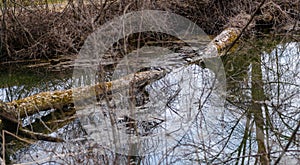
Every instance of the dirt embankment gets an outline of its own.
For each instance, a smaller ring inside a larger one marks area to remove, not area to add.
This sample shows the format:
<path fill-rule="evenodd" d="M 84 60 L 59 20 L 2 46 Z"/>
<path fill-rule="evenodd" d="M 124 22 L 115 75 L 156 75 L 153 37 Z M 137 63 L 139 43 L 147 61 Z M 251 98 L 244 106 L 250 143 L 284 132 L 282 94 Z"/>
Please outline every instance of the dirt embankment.
<path fill-rule="evenodd" d="M 9 6 L 2 6 L 2 14 L 0 23 L 1 37 L 0 47 L 1 51 L 0 56 L 0 61 L 27 59 L 34 59 L 41 58 L 45 59 L 54 58 L 63 55 L 76 55 L 87 36 L 101 25 L 116 16 L 132 11 L 147 9 L 166 10 L 182 15 L 195 22 L 209 34 L 219 34 L 229 23 L 231 27 L 234 24 L 238 25 L 238 20 L 231 20 L 237 15 L 241 13 L 252 14 L 261 2 L 260 0 L 251 1 L 243 0 L 224 1 L 218 0 L 202 0 L 198 1 L 194 0 L 180 1 L 175 0 L 169 1 L 147 1 L 127 0 L 123 1 L 115 0 L 109 0 L 100 2 L 91 0 L 90 3 L 79 3 L 83 1 L 69 1 L 63 5 L 58 4 L 38 5 L 34 4 L 27 6 L 20 4 L 13 4 L 18 7 L 13 8 Z M 252 28 L 257 32 L 277 33 L 282 32 L 294 32 L 300 29 L 299 21 L 299 0 L 294 1 L 288 0 L 266 0 L 263 6 L 256 14 L 256 22 Z"/>

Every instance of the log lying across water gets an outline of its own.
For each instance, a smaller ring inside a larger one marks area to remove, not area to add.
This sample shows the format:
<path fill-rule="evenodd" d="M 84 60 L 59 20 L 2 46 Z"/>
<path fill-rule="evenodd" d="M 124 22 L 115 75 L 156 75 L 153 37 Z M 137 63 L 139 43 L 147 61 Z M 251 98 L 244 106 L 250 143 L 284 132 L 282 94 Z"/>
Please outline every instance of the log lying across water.
<path fill-rule="evenodd" d="M 28 116 L 35 114 L 41 111 L 52 109 L 62 109 L 63 106 L 74 103 L 74 102 L 94 97 L 94 94 L 98 95 L 105 94 L 112 91 L 117 90 L 128 87 L 134 83 L 136 85 L 142 85 L 150 81 L 157 80 L 164 76 L 167 72 L 155 70 L 151 70 L 128 75 L 115 81 L 100 83 L 96 85 L 92 86 L 88 86 L 72 89 L 61 91 L 54 91 L 44 92 L 37 94 L 21 99 L 5 103 L 0 101 L 0 116 L 1 120 L 4 119 L 16 124 L 20 125 L 21 119 Z M 217 54 L 214 53 L 215 56 L 220 56 L 224 55 L 223 51 L 229 51 L 225 49 L 232 48 L 232 45 L 239 37 L 241 35 L 242 29 L 250 19 L 250 17 L 244 17 L 249 20 L 244 21 L 240 27 L 231 27 L 226 29 L 212 41 L 208 46 L 205 53 L 210 55 L 213 51 L 217 50 Z M 201 57 L 195 57 L 191 63 L 195 63 L 200 61 Z M 74 95 L 81 96 L 77 98 L 73 98 Z"/>
<path fill-rule="evenodd" d="M 153 71 L 146 71 L 128 75 L 122 78 L 113 81 L 100 83 L 96 85 L 83 87 L 61 91 L 54 91 L 44 92 L 21 99 L 6 103 L 0 101 L 0 117 L 17 122 L 19 118 L 20 119 L 34 114 L 44 110 L 55 109 L 62 109 L 63 106 L 74 103 L 74 102 L 95 97 L 94 94 L 99 95 L 116 90 L 120 90 L 129 87 L 133 83 L 136 85 L 141 85 L 149 81 L 158 79 L 165 75 L 164 71 L 151 70 Z M 75 96 L 80 96 L 80 98 L 73 97 L 73 92 Z"/>

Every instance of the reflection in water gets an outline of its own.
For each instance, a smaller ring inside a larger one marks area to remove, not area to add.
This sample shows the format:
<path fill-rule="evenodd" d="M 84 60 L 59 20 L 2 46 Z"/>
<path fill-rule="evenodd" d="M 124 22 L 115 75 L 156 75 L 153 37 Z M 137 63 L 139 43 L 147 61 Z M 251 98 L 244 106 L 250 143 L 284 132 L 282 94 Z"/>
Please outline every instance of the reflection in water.
<path fill-rule="evenodd" d="M 129 106 L 137 102 L 131 100 L 130 95 L 123 92 L 113 92 L 114 96 L 110 101 L 110 107 L 103 100 L 100 110 L 98 105 L 86 108 L 77 112 L 83 126 L 87 132 L 89 139 L 97 141 L 103 146 L 118 153 L 136 156 L 138 155 L 143 156 L 155 153 L 168 154 L 164 152 L 172 149 L 177 146 L 179 141 L 185 139 L 186 134 L 201 109 L 209 117 L 205 120 L 212 122 L 221 111 L 222 103 L 222 96 L 218 97 L 218 92 L 222 91 L 222 86 L 218 87 L 214 74 L 210 70 L 202 68 L 196 65 L 191 65 L 187 67 L 176 69 L 161 79 L 145 87 L 145 89 L 148 94 L 148 101 L 144 105 L 137 107 Z"/>
<path fill-rule="evenodd" d="M 71 79 L 72 81 L 71 74 L 73 72 L 67 71 L 58 73 L 56 72 L 51 72 L 44 69 L 40 69 L 32 70 L 28 68 L 20 68 L 17 66 L 13 67 L 2 67 L 0 71 L 1 76 L 0 79 L 0 100 L 5 101 L 3 102 L 8 102 L 26 97 L 32 95 L 45 91 L 63 90 L 71 88 Z"/>
<path fill-rule="evenodd" d="M 191 78 L 186 81 L 177 81 L 182 79 L 175 73 L 170 74 L 166 77 L 147 86 L 146 90 L 149 95 L 145 105 L 138 107 L 147 112 L 135 119 L 156 118 L 163 118 L 164 122 L 157 127 L 157 132 L 153 131 L 154 135 L 180 127 L 180 119 L 186 117 L 192 121 L 188 130 L 183 133 L 175 134 L 171 137 L 159 137 L 156 143 L 160 140 L 164 142 L 160 147 L 166 149 L 159 153 L 143 156 L 128 156 L 114 153 L 112 149 L 103 144 L 88 140 L 86 129 L 77 120 L 52 134 L 65 138 L 67 142 L 63 143 L 52 143 L 40 141 L 29 147 L 19 151 L 13 158 L 16 162 L 31 162 L 35 160 L 40 163 L 53 161 L 57 164 L 127 164 L 131 163 L 136 164 L 232 164 L 237 163 L 252 164 L 264 159 L 273 163 L 280 159 L 281 163 L 300 164 L 299 142 L 299 133 L 297 129 L 300 120 L 299 89 L 300 78 L 299 61 L 300 44 L 295 42 L 279 45 L 269 53 L 264 52 L 256 47 L 256 57 L 252 50 L 251 56 L 236 56 L 231 62 L 234 66 L 226 69 L 228 82 L 226 108 L 216 106 L 217 95 L 210 94 L 210 100 L 206 97 L 211 89 L 208 77 L 196 77 L 206 75 L 198 72 L 206 70 L 192 65 L 190 69 L 195 73 L 195 77 Z M 99 111 L 99 105 L 101 110 L 105 111 L 105 104 L 99 103 L 93 107 Z M 91 117 L 89 122 L 98 120 L 96 115 Z M 186 95 L 193 96 L 191 100 L 187 99 Z M 18 91 L 24 91 L 21 84 Z M 205 85 L 197 90 L 199 84 Z M 190 110 L 181 108 L 190 106 Z M 110 122 L 106 117 L 103 121 Z M 97 131 L 106 127 L 99 127 Z M 149 104 L 154 101 L 158 104 Z M 120 124 L 121 129 L 125 125 Z M 177 120 L 176 124 L 171 123 Z M 4 96 L 8 94 L 3 92 Z M 261 116 L 257 117 L 260 112 Z M 188 86 L 183 85 L 183 82 Z"/>
<path fill-rule="evenodd" d="M 264 85 L 264 91 L 267 98 L 263 105 L 265 110 L 267 130 L 269 141 L 268 147 L 270 151 L 276 151 L 271 156 L 279 157 L 279 154 L 283 154 L 284 158 L 286 162 L 296 162 L 300 163 L 300 156 L 299 149 L 300 137 L 298 131 L 299 131 L 300 117 L 300 43 L 293 42 L 290 43 L 278 45 L 276 49 L 269 54 L 264 54 L 262 57 L 263 65 L 262 65 Z M 277 151 L 282 151 L 284 149 L 285 153 L 275 153 Z M 296 134 L 294 138 L 292 134 Z M 292 143 L 288 145 L 289 142 Z"/>
<path fill-rule="evenodd" d="M 230 133 L 226 137 L 231 138 L 225 143 L 235 149 L 228 153 L 233 155 L 226 161 L 253 162 L 258 161 L 269 162 L 284 161 L 288 161 L 293 164 L 299 164 L 299 137 L 295 136 L 299 128 L 299 99 L 299 66 L 299 43 L 288 43 L 279 45 L 269 53 L 256 54 L 265 51 L 258 46 L 247 52 L 248 56 L 241 53 L 241 58 L 237 57 L 233 63 L 245 68 L 249 68 L 247 72 L 243 72 L 237 69 L 229 78 L 228 83 L 230 87 L 227 108 L 231 111 L 224 115 L 225 122 Z M 238 61 L 242 58 L 248 58 L 248 60 Z M 231 118 L 229 114 L 234 114 Z"/>

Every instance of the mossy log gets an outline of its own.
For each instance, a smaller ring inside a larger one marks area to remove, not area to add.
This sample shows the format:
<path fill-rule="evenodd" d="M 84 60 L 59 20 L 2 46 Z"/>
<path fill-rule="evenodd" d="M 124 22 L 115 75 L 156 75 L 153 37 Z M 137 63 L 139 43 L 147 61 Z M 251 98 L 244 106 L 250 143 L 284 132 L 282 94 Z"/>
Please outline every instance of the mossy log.
<path fill-rule="evenodd" d="M 147 82 L 154 79 L 158 79 L 166 73 L 164 71 L 160 71 L 154 70 L 156 71 L 148 71 L 140 72 L 135 74 L 131 74 L 122 78 L 113 81 L 100 83 L 92 86 L 88 86 L 72 89 L 60 91 L 52 91 L 44 92 L 21 99 L 6 103 L 0 101 L 0 117 L 7 119 L 14 122 L 18 122 L 19 119 L 32 115 L 41 111 L 52 109 L 61 109 L 65 105 L 71 104 L 77 101 L 87 99 L 94 97 L 94 94 L 99 95 L 116 90 L 120 90 L 120 89 L 128 87 L 132 83 L 139 85 Z M 78 98 L 72 96 L 81 96 Z"/>
<path fill-rule="evenodd" d="M 0 101 L 0 117 L 16 122 L 20 119 L 28 116 L 32 115 L 41 111 L 52 109 L 61 109 L 65 105 L 73 103 L 76 101 L 87 99 L 91 97 L 96 92 L 97 95 L 105 94 L 105 92 L 109 92 L 115 90 L 128 87 L 133 79 L 135 84 L 140 84 L 147 81 L 157 79 L 161 77 L 165 74 L 163 71 L 152 70 L 129 75 L 120 79 L 109 82 L 100 83 L 93 86 L 89 86 L 61 91 L 52 91 L 44 92 L 21 99 L 6 103 Z M 221 55 L 221 52 L 225 49 L 236 39 L 240 32 L 240 30 L 236 28 L 227 28 L 209 44 L 207 51 L 218 50 L 219 55 Z M 79 98 L 73 98 L 73 91 L 75 96 L 82 96 Z M 193 62 L 197 62 L 196 58 Z"/>
<path fill-rule="evenodd" d="M 88 99 L 97 95 L 105 94 L 109 92 L 126 88 L 132 85 L 142 85 L 150 82 L 148 81 L 156 80 L 164 76 L 166 73 L 165 71 L 151 70 L 129 75 L 114 81 L 100 83 L 96 85 L 83 87 L 72 89 L 60 91 L 54 91 L 44 92 L 21 99 L 6 103 L 0 101 L 0 115 L 1 119 L 4 119 L 16 124 L 19 125 L 22 118 L 32 115 L 41 111 L 52 109 L 61 109 L 65 106 L 73 103 L 79 101 Z M 217 57 L 226 54 L 235 42 L 240 36 L 243 30 L 242 27 L 246 26 L 246 23 L 249 22 L 250 18 L 249 16 L 245 16 L 246 21 L 242 21 L 244 25 L 239 25 L 239 27 L 231 27 L 227 28 L 219 35 L 214 38 L 208 46 L 206 50 L 205 54 L 210 54 L 211 57 Z M 197 56 L 192 59 L 191 63 L 196 63 L 202 60 L 201 57 Z M 81 96 L 79 97 L 72 97 L 74 96 Z"/>

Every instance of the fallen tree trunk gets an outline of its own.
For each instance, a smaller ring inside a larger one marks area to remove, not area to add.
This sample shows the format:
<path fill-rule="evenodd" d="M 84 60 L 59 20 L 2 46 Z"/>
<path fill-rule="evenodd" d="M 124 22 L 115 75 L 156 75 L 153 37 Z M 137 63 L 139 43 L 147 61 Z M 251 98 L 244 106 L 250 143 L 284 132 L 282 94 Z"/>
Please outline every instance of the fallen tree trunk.
<path fill-rule="evenodd" d="M 151 80 L 158 79 L 165 75 L 165 71 L 160 71 L 154 70 L 152 71 L 147 71 L 129 75 L 120 79 L 108 82 L 100 83 L 92 86 L 88 86 L 72 89 L 61 91 L 54 91 L 44 92 L 21 99 L 6 103 L 0 101 L 0 117 L 16 122 L 20 119 L 28 116 L 32 115 L 41 111 L 52 109 L 62 109 L 66 105 L 71 104 L 77 101 L 88 99 L 95 96 L 93 95 L 96 91 L 96 95 L 106 94 L 105 93 L 123 89 L 127 87 L 133 83 L 137 85 L 143 84 Z M 77 98 L 72 96 L 81 96 Z"/>
<path fill-rule="evenodd" d="M 7 120 L 21 127 L 21 119 L 28 116 L 35 114 L 41 111 L 52 109 L 61 109 L 65 106 L 69 104 L 73 104 L 75 102 L 88 99 L 96 95 L 100 95 L 119 90 L 126 88 L 134 84 L 138 86 L 149 83 L 149 81 L 155 80 L 159 79 L 165 75 L 166 71 L 150 70 L 129 75 L 114 81 L 100 83 L 92 86 L 88 86 L 72 89 L 61 91 L 54 91 L 44 92 L 21 99 L 6 103 L 0 101 L 0 115 L 1 119 Z M 231 47 L 234 42 L 239 38 L 243 30 L 241 27 L 245 27 L 247 22 L 248 23 L 250 19 L 251 21 L 250 16 L 246 16 L 243 22 L 246 23 L 237 27 L 231 27 L 226 29 L 212 41 L 209 44 L 206 50 L 205 54 L 209 54 L 213 57 L 217 57 L 226 54 Z M 195 56 L 192 59 L 191 63 L 198 63 L 203 60 L 202 57 Z M 74 97 L 72 96 L 81 96 L 79 97 Z"/>

